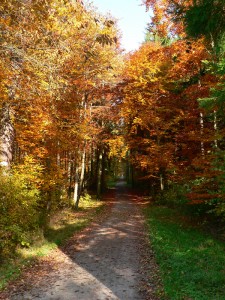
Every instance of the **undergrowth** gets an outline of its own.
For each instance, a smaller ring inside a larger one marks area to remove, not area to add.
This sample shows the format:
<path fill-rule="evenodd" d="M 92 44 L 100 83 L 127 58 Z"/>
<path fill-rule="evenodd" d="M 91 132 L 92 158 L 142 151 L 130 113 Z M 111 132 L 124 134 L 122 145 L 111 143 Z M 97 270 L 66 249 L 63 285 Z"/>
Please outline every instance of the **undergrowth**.
<path fill-rule="evenodd" d="M 35 236 L 33 237 L 34 243 L 28 247 L 22 247 L 18 248 L 15 257 L 7 258 L 0 264 L 0 290 L 6 286 L 8 281 L 17 278 L 21 274 L 21 270 L 26 266 L 34 262 L 40 257 L 47 255 L 54 249 L 61 245 L 65 244 L 68 239 L 76 232 L 81 230 L 90 224 L 93 219 L 98 217 L 104 208 L 104 202 L 91 199 L 88 197 L 84 197 L 80 202 L 80 206 L 77 211 L 67 208 L 54 213 L 51 218 L 50 223 L 44 234 L 40 231 L 35 233 Z"/>

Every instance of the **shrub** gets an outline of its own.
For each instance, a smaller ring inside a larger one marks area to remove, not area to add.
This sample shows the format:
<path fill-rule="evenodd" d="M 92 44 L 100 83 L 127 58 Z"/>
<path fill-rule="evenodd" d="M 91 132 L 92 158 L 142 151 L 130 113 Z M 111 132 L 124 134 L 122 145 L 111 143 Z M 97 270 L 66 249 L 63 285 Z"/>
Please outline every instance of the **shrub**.
<path fill-rule="evenodd" d="M 171 184 L 167 189 L 159 193 L 156 197 L 156 202 L 166 205 L 169 207 L 178 207 L 183 205 L 187 203 L 187 198 L 186 196 L 187 192 L 189 189 L 188 185 L 185 185 Z"/>
<path fill-rule="evenodd" d="M 13 167 L 11 171 L 8 173 L 0 169 L 0 213 L 1 217 L 0 222 L 0 256 L 15 252 L 16 245 L 29 246 L 30 241 L 28 240 L 29 232 L 36 229 L 38 227 L 39 215 L 37 208 L 39 196 L 38 182 L 42 171 L 41 166 L 37 164 L 29 157 L 27 157 L 22 165 Z"/>

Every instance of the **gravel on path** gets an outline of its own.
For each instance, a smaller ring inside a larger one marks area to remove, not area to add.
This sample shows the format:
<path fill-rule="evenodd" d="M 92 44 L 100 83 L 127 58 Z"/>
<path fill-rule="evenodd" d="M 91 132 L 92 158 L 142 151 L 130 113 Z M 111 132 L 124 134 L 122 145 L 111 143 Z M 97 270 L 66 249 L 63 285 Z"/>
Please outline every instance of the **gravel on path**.
<path fill-rule="evenodd" d="M 66 247 L 56 250 L 45 264 L 40 264 L 37 268 L 30 272 L 29 278 L 25 277 L 14 290 L 12 290 L 4 300 L 34 300 L 38 299 L 45 300 L 134 300 L 143 300 L 147 298 L 141 290 L 144 275 L 141 271 L 141 265 L 142 255 L 140 250 L 140 246 L 145 238 L 145 233 L 143 216 L 139 207 L 137 197 L 130 190 L 126 188 L 123 182 L 119 182 L 116 190 L 114 203 L 110 214 L 106 220 L 91 229 L 78 240 L 71 240 Z M 54 260 L 54 265 L 50 262 Z"/>

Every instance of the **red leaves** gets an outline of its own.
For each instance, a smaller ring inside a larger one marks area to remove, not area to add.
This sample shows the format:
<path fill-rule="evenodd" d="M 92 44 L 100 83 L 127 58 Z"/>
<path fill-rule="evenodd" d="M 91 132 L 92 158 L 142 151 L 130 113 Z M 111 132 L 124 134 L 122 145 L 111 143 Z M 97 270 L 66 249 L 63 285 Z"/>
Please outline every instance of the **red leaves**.
<path fill-rule="evenodd" d="M 189 193 L 186 195 L 189 201 L 189 204 L 201 204 L 209 201 L 210 200 L 217 198 L 220 195 L 213 195 L 208 193 L 204 191 L 200 192 L 202 193 L 198 192 L 200 193 L 194 193 L 196 192 Z"/>

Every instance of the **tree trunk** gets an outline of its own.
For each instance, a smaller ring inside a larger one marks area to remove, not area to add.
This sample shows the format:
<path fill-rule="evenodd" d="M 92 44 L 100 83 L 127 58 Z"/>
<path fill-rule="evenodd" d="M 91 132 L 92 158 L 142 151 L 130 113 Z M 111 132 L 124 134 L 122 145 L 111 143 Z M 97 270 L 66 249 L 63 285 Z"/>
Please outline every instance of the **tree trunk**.
<path fill-rule="evenodd" d="M 79 196 L 82 193 L 84 186 L 85 169 L 86 163 L 86 145 L 84 145 L 84 147 L 82 155 L 81 168 L 80 183 Z"/>
<path fill-rule="evenodd" d="M 98 159 L 98 163 L 97 178 L 97 197 L 99 200 L 101 196 L 102 186 L 102 163 L 103 155 L 101 150 L 100 150 Z"/>
<path fill-rule="evenodd" d="M 160 174 L 160 188 L 162 192 L 164 189 L 164 179 L 162 174 Z"/>
<path fill-rule="evenodd" d="M 58 140 L 57 145 L 58 148 L 57 153 L 56 162 L 58 167 L 62 166 L 61 165 L 61 156 L 59 151 L 60 147 L 60 143 Z"/>
<path fill-rule="evenodd" d="M 203 113 L 200 113 L 200 129 L 201 137 L 203 137 L 204 131 L 204 124 Z M 203 157 L 205 154 L 204 142 L 202 140 L 201 143 L 201 153 Z"/>
<path fill-rule="evenodd" d="M 10 108 L 9 104 L 4 103 L 2 109 L 1 113 L 1 117 L 0 144 L 0 166 L 2 166 L 9 170 L 12 159 L 13 147 L 12 148 L 14 137 L 14 130 L 10 114 Z"/>
<path fill-rule="evenodd" d="M 215 136 L 217 133 L 217 113 L 214 109 L 214 124 Z M 214 144 L 215 148 L 218 148 L 218 142 L 216 138 L 215 137 Z"/>
<path fill-rule="evenodd" d="M 72 191 L 72 183 L 73 179 L 72 181 L 73 171 L 73 165 L 72 154 L 70 151 L 68 154 L 68 168 L 67 172 L 68 176 L 68 184 L 67 191 L 68 199 L 71 199 Z"/>
<path fill-rule="evenodd" d="M 82 154 L 81 159 L 80 161 L 80 154 L 78 151 L 78 156 L 75 171 L 75 176 L 74 193 L 74 207 L 77 209 L 79 205 L 79 202 L 81 194 L 83 190 L 85 173 L 86 159 L 86 149 L 85 144 L 83 150 Z"/>
<path fill-rule="evenodd" d="M 75 176 L 74 191 L 74 197 L 73 199 L 74 207 L 77 209 L 79 205 L 79 167 L 78 163 L 76 163 L 75 172 Z"/>

